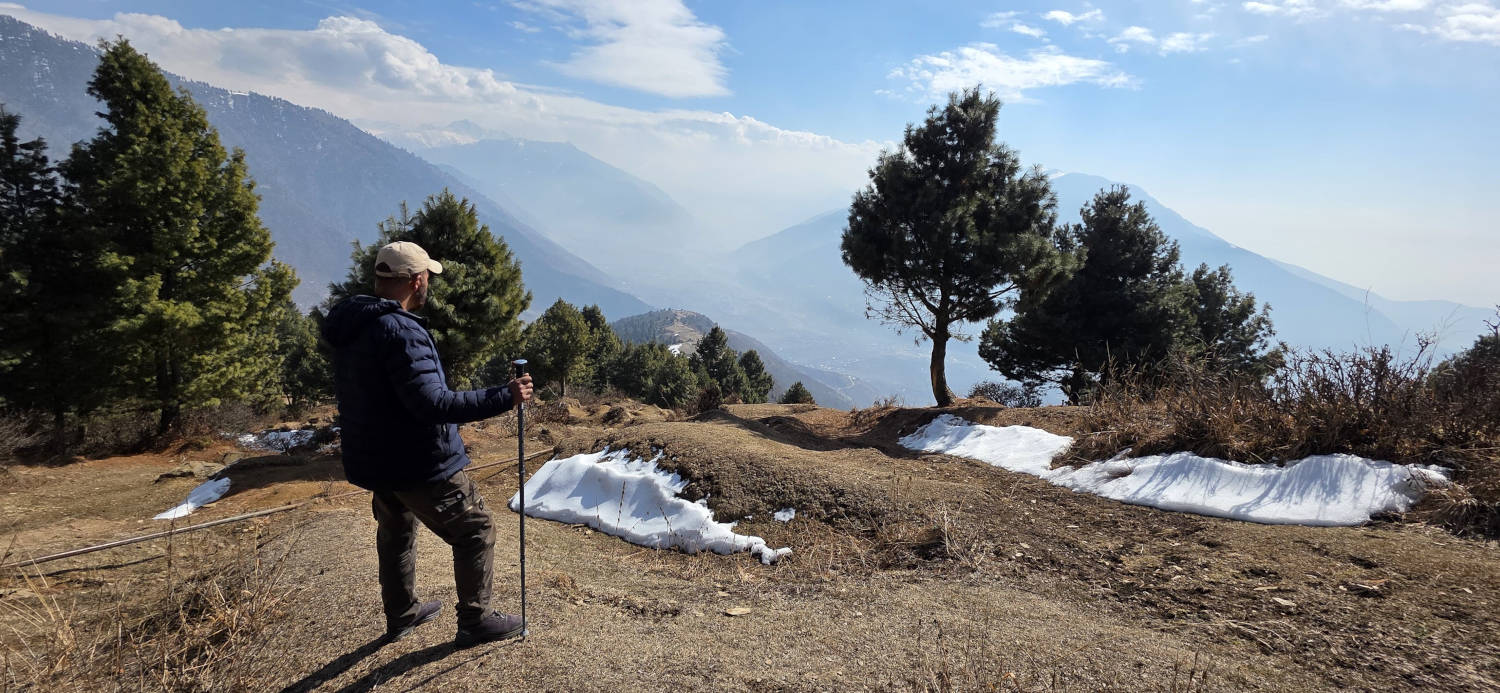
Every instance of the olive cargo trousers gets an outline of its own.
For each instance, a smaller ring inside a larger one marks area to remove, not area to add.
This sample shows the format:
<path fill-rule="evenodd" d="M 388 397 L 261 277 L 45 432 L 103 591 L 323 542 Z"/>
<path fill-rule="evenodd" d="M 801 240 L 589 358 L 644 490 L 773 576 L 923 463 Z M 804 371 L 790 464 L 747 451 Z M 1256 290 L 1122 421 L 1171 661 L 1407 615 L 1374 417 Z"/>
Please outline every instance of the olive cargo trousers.
<path fill-rule="evenodd" d="M 492 518 L 475 484 L 462 469 L 447 480 L 429 483 L 398 491 L 378 491 L 373 494 L 373 512 L 378 525 L 376 542 L 382 599 L 388 627 L 401 627 L 415 620 L 420 603 L 415 589 L 417 520 L 452 547 L 459 627 L 476 626 L 490 611 L 494 534 Z"/>

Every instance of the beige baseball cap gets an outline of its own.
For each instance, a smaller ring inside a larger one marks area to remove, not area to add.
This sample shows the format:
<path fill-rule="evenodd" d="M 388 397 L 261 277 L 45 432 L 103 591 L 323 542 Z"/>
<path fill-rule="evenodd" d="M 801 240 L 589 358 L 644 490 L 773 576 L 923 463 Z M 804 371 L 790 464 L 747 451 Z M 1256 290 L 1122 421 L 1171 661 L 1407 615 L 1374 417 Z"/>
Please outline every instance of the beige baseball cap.
<path fill-rule="evenodd" d="M 397 241 L 382 247 L 377 254 L 375 266 L 376 275 L 382 277 L 411 277 L 425 270 L 438 275 L 442 272 L 442 265 L 431 258 L 425 250 L 417 244 L 406 241 Z"/>

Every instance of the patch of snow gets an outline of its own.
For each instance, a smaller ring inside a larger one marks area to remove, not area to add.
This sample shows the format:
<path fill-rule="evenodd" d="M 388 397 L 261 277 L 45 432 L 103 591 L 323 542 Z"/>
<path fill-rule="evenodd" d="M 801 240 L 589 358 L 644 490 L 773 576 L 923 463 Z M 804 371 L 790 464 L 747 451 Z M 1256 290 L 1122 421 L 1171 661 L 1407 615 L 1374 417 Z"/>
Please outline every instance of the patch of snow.
<path fill-rule="evenodd" d="M 1447 485 L 1447 470 L 1437 466 L 1401 465 L 1346 455 L 1322 455 L 1291 462 L 1283 466 L 1246 464 L 1183 453 L 1107 460 L 1076 467 L 1051 468 L 1051 459 L 1071 445 L 1073 439 L 1026 427 L 998 427 L 979 425 L 951 415 L 942 415 L 899 442 L 910 449 L 964 456 L 1014 471 L 1035 475 L 1059 486 L 1123 502 L 1169 510 L 1264 523 L 1327 526 L 1363 524 L 1379 513 L 1409 511 L 1429 487 Z"/>
<path fill-rule="evenodd" d="M 189 515 L 198 508 L 213 502 L 217 500 L 227 493 L 231 483 L 228 477 L 206 481 L 193 489 L 184 502 L 152 517 L 156 520 L 168 520 L 180 518 Z"/>
<path fill-rule="evenodd" d="M 312 440 L 316 433 L 313 428 L 288 431 L 269 430 L 256 433 L 249 433 L 238 436 L 235 441 L 243 447 L 255 450 L 269 450 L 284 452 L 308 443 Z"/>
<path fill-rule="evenodd" d="M 734 523 L 715 522 L 712 511 L 705 506 L 676 496 L 688 483 L 677 474 L 658 469 L 659 456 L 649 461 L 632 456 L 626 451 L 606 451 L 547 461 L 526 483 L 526 515 L 568 523 L 580 523 L 639 545 L 655 548 L 675 548 L 693 554 L 706 549 L 722 555 L 747 550 L 768 565 L 791 552 L 791 548 L 771 549 L 761 537 L 734 534 Z M 512 511 L 518 510 L 519 496 L 513 496 L 508 505 Z"/>
<path fill-rule="evenodd" d="M 686 343 L 676 343 L 668 346 L 669 352 L 675 355 L 681 355 L 683 346 L 686 346 Z"/>
<path fill-rule="evenodd" d="M 776 521 L 783 522 L 788 522 L 796 517 L 796 513 L 795 509 L 790 507 L 774 512 L 773 517 Z"/>

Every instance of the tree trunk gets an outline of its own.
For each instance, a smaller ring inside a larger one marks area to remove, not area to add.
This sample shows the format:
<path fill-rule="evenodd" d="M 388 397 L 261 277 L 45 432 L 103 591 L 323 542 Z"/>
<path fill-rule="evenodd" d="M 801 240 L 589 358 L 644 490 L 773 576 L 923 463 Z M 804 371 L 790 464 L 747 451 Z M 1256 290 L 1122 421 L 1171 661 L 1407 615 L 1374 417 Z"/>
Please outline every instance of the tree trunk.
<path fill-rule="evenodd" d="M 176 374 L 169 345 L 162 348 L 165 353 L 158 353 L 156 362 L 157 396 L 160 413 L 156 434 L 158 438 L 164 437 L 177 426 L 181 412 L 181 408 L 176 385 Z"/>
<path fill-rule="evenodd" d="M 931 382 L 937 407 L 946 407 L 952 404 L 954 397 L 946 382 L 945 364 L 946 348 L 949 337 L 948 333 L 944 332 L 931 336 L 933 344 L 930 367 Z"/>

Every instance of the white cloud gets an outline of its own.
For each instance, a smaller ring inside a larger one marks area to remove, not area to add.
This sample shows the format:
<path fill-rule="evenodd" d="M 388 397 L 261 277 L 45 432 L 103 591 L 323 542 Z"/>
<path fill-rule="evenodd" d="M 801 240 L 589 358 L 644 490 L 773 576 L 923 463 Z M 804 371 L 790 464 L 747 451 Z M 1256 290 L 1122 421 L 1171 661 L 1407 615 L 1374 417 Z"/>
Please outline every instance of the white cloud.
<path fill-rule="evenodd" d="M 1371 10 L 1385 12 L 1405 12 L 1416 11 L 1425 9 L 1433 4 L 1433 0 L 1339 0 L 1342 6 L 1358 10 Z"/>
<path fill-rule="evenodd" d="M 1104 18 L 1103 12 L 1098 9 L 1093 9 L 1086 12 L 1076 15 L 1067 11 L 1061 10 L 1053 10 L 1044 14 L 1042 18 L 1052 21 L 1057 22 L 1066 26 L 1081 22 L 1086 23 L 1099 21 Z"/>
<path fill-rule="evenodd" d="M 1042 29 L 1034 27 L 1018 22 L 1011 24 L 1009 29 L 1011 32 L 1036 38 L 1043 38 L 1047 33 Z"/>
<path fill-rule="evenodd" d="M 540 27 L 533 26 L 521 21 L 513 21 L 510 25 L 514 28 L 525 33 L 537 33 L 541 31 Z"/>
<path fill-rule="evenodd" d="M 1275 16 L 1300 17 L 1309 17 L 1319 13 L 1318 8 L 1309 0 L 1269 0 L 1265 2 L 1251 1 L 1242 3 L 1242 7 L 1245 11 L 1256 14 Z"/>
<path fill-rule="evenodd" d="M 1445 2 L 1437 0 L 1324 0 L 1324 4 L 1316 4 L 1311 0 L 1253 0 L 1241 4 L 1245 11 L 1261 15 L 1300 18 L 1329 17 L 1340 11 L 1347 13 L 1368 13 L 1386 26 L 1427 35 L 1440 40 L 1500 45 L 1500 8 L 1491 0 L 1460 0 Z"/>
<path fill-rule="evenodd" d="M 1160 50 L 1161 54 L 1199 52 L 1206 49 L 1205 44 L 1216 35 L 1212 33 L 1175 32 L 1160 41 Z"/>
<path fill-rule="evenodd" d="M 310 30 L 254 29 L 188 29 L 164 17 L 121 14 L 105 21 L 70 18 L 15 7 L 4 12 L 68 38 L 88 42 L 123 35 L 165 70 L 229 89 L 267 94 L 346 117 L 378 134 L 419 131 L 462 119 L 528 139 L 570 142 L 594 156 L 658 185 L 704 220 L 722 242 L 744 241 L 778 230 L 842 203 L 866 179 L 866 170 L 887 142 L 847 142 L 816 133 L 783 129 L 750 116 L 699 110 L 647 110 L 619 107 L 572 95 L 510 82 L 488 70 L 445 64 L 416 41 L 384 31 L 375 23 L 348 17 L 329 17 Z"/>
<path fill-rule="evenodd" d="M 1440 38 L 1451 41 L 1488 43 L 1500 45 L 1500 8 L 1485 2 L 1469 2 L 1469 3 L 1445 6 L 1439 10 L 1440 18 L 1430 29 L 1430 33 Z"/>
<path fill-rule="evenodd" d="M 1156 45 L 1158 40 L 1149 29 L 1139 26 L 1130 26 L 1108 40 L 1109 44 L 1113 45 L 1118 52 L 1129 52 L 1131 44 Z"/>
<path fill-rule="evenodd" d="M 909 90 L 919 92 L 924 98 L 939 98 L 950 92 L 981 84 L 1007 100 L 1024 101 L 1028 90 L 1082 83 L 1106 87 L 1131 87 L 1137 80 L 1105 61 L 1068 55 L 1053 47 L 1031 51 L 1024 59 L 1002 54 L 994 44 L 978 43 L 934 55 L 919 56 L 891 73 L 891 77 L 910 80 Z"/>
<path fill-rule="evenodd" d="M 985 18 L 981 23 L 982 28 L 998 29 L 1006 27 L 1012 20 L 1021 14 L 1019 11 L 1001 11 L 992 13 Z"/>
<path fill-rule="evenodd" d="M 675 98 L 726 95 L 730 93 L 725 83 L 727 70 L 717 57 L 725 45 L 725 33 L 719 27 L 703 23 L 679 0 L 633 0 L 627 3 L 608 0 L 531 0 L 517 5 L 553 18 L 560 16 L 583 24 L 571 34 L 594 43 L 576 51 L 568 61 L 558 66 L 565 74 L 597 82 Z"/>

